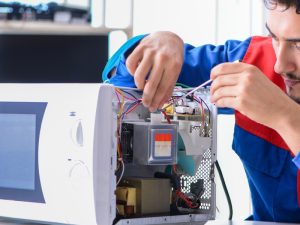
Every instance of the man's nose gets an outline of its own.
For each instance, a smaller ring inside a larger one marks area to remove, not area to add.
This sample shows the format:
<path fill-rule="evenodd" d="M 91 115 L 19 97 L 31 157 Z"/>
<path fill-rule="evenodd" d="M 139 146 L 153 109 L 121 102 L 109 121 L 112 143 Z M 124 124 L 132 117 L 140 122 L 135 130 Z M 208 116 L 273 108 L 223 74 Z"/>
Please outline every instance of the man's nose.
<path fill-rule="evenodd" d="M 286 46 L 281 46 L 277 48 L 276 53 L 276 62 L 274 66 L 274 71 L 279 74 L 290 73 L 294 72 L 296 67 L 294 61 L 295 59 L 292 54 L 291 49 L 290 49 Z"/>

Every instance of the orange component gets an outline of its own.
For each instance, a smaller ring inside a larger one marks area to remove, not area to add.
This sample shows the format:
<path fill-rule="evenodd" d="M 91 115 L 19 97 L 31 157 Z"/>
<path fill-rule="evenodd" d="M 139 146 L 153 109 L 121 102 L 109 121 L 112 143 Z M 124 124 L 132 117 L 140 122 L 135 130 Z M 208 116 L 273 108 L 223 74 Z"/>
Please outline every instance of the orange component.
<path fill-rule="evenodd" d="M 158 134 L 155 134 L 155 141 L 172 141 L 172 134 L 166 133 L 162 133 Z"/>

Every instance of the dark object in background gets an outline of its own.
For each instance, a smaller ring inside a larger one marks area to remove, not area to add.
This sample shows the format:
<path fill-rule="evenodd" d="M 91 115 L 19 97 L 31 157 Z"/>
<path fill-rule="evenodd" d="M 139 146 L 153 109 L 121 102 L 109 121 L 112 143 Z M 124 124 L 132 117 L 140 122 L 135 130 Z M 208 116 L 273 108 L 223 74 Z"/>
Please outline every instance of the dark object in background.
<path fill-rule="evenodd" d="M 42 83 L 98 83 L 102 81 L 101 75 L 108 58 L 108 35 L 53 35 L 23 34 L 0 34 L 0 82 Z"/>
<path fill-rule="evenodd" d="M 5 3 L 0 1 L 0 19 L 5 20 L 24 20 L 29 21 L 40 20 L 55 21 L 55 13 L 65 12 L 70 14 L 70 22 L 76 19 L 80 19 L 82 21 L 86 22 L 90 22 L 90 15 L 89 9 L 82 9 L 60 5 L 54 2 L 50 2 L 46 4 L 30 5 L 32 4 L 24 4 L 19 2 Z"/>

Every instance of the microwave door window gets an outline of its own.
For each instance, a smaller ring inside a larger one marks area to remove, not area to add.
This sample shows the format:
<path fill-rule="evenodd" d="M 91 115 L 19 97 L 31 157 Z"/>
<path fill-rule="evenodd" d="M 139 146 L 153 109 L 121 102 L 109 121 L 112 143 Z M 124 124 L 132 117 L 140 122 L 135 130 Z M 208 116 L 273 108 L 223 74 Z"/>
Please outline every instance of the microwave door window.
<path fill-rule="evenodd" d="M 36 114 L 0 114 L 0 183 L 0 187 L 4 188 L 8 188 L 28 190 L 34 190 L 35 186 L 35 144 Z"/>
<path fill-rule="evenodd" d="M 40 130 L 47 103 L 45 102 L 0 102 L 0 199 L 30 202 L 41 203 L 45 203 L 44 196 L 41 187 L 38 162 L 39 148 L 38 150 Z"/>

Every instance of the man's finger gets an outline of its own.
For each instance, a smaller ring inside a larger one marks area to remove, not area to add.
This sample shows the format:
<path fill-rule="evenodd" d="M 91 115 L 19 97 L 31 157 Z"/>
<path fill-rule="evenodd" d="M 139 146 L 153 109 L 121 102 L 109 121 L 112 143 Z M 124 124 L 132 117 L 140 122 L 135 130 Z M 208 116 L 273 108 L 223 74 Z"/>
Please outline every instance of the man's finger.
<path fill-rule="evenodd" d="M 215 104 L 219 107 L 223 108 L 225 107 L 235 109 L 239 110 L 236 107 L 237 103 L 236 105 L 237 100 L 236 97 L 232 96 L 228 96 L 230 97 L 226 97 L 222 98 L 215 102 Z"/>
<path fill-rule="evenodd" d="M 138 88 L 142 90 L 144 89 L 145 84 L 147 77 L 147 76 L 153 68 L 153 55 L 148 52 L 146 52 L 143 58 L 136 69 L 135 73 L 133 74 L 134 76 L 135 83 L 137 87 Z"/>
<path fill-rule="evenodd" d="M 174 71 L 172 67 L 170 66 L 166 66 L 168 67 L 165 67 L 164 73 L 158 86 L 150 107 L 152 110 L 156 110 L 159 106 L 161 106 L 166 97 L 166 92 L 170 96 L 174 88 L 177 78 L 177 76 L 174 76 Z"/>
<path fill-rule="evenodd" d="M 162 64 L 156 62 L 153 66 L 150 73 L 149 78 L 146 83 L 144 88 L 143 95 L 143 102 L 144 106 L 148 107 L 151 105 L 152 101 L 153 98 L 156 93 L 158 86 L 161 81 L 162 75 L 163 77 L 164 68 Z"/>
<path fill-rule="evenodd" d="M 162 97 L 162 101 L 158 104 L 160 105 L 157 107 L 161 109 L 165 103 L 167 103 L 171 96 L 172 96 L 174 89 L 173 87 L 169 88 L 168 92 L 167 90 L 163 98 Z"/>
<path fill-rule="evenodd" d="M 126 66 L 129 72 L 133 75 L 135 74 L 136 70 L 140 63 L 143 58 L 144 50 L 144 49 L 143 45 L 138 45 L 128 57 L 126 60 Z"/>
<path fill-rule="evenodd" d="M 239 95 L 237 86 L 224 86 L 219 88 L 218 88 L 211 97 L 211 102 L 215 103 L 219 101 L 220 99 L 230 97 L 235 97 Z"/>
<path fill-rule="evenodd" d="M 245 66 L 246 64 L 238 62 L 231 62 L 229 63 L 223 63 L 216 66 L 211 70 L 211 79 L 215 79 L 217 76 L 222 75 L 238 73 L 243 72 L 241 71 L 245 70 Z"/>
<path fill-rule="evenodd" d="M 210 90 L 211 94 L 213 95 L 216 90 L 224 86 L 230 86 L 237 85 L 239 76 L 239 74 L 226 74 L 228 75 L 223 75 L 217 76 L 213 81 Z"/>

